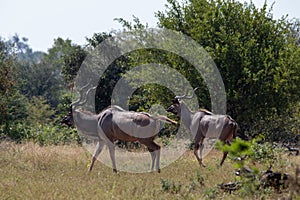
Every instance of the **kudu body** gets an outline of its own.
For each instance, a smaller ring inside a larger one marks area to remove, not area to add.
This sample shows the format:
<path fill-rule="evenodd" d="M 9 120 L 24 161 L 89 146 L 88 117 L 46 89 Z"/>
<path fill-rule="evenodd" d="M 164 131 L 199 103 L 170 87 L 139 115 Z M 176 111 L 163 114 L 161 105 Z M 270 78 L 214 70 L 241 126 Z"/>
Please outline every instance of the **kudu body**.
<path fill-rule="evenodd" d="M 176 124 L 176 122 L 164 116 L 153 116 L 147 113 L 141 112 L 126 111 L 118 106 L 111 106 L 104 110 L 98 114 L 94 114 L 77 108 L 78 106 L 83 105 L 86 101 L 82 101 L 83 97 L 82 91 L 86 85 L 81 90 L 81 96 L 79 100 L 73 103 L 71 111 L 60 123 L 70 126 L 74 125 L 74 120 L 78 130 L 87 137 L 97 140 L 97 144 L 89 170 L 91 171 L 97 158 L 101 152 L 104 145 L 107 145 L 112 163 L 113 171 L 117 172 L 115 157 L 115 147 L 114 142 L 117 140 L 132 142 L 137 141 L 146 146 L 151 155 L 151 169 L 153 172 L 155 162 L 156 160 L 156 170 L 160 173 L 160 146 L 153 141 L 159 130 L 161 120 L 168 123 Z M 91 87 L 86 93 L 86 97 L 91 89 L 96 89 Z"/>
<path fill-rule="evenodd" d="M 189 129 L 192 134 L 194 138 L 194 154 L 198 161 L 200 166 L 204 166 L 202 162 L 202 153 L 204 146 L 203 142 L 205 138 L 217 138 L 223 142 L 230 145 L 230 142 L 235 138 L 237 134 L 238 124 L 228 115 L 217 115 L 212 113 L 205 109 L 201 109 L 196 112 L 191 111 L 186 105 L 182 99 L 189 99 L 194 96 L 189 97 L 185 95 L 181 96 L 177 96 L 173 101 L 173 103 L 167 110 L 167 111 L 177 115 L 180 117 L 185 127 Z M 227 156 L 228 152 L 224 152 L 223 157 L 220 163 L 221 167 Z M 200 157 L 198 153 L 200 147 Z"/>

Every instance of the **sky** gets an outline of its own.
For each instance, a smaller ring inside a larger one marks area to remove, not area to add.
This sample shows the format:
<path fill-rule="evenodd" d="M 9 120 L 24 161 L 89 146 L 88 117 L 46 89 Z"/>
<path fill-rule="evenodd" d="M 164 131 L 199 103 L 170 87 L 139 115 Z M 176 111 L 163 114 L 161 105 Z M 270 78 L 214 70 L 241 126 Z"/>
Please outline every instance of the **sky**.
<path fill-rule="evenodd" d="M 118 18 L 122 18 L 132 22 L 133 15 L 139 18 L 143 24 L 148 23 L 149 27 L 155 27 L 158 21 L 155 16 L 155 12 L 165 10 L 166 0 L 86 0 L 82 1 L 74 0 L 0 0 L 0 37 L 8 39 L 17 33 L 21 37 L 25 37 L 29 39 L 28 44 L 35 51 L 42 51 L 46 52 L 53 45 L 54 39 L 60 37 L 64 39 L 70 39 L 75 43 L 81 45 L 86 44 L 86 37 L 92 37 L 93 33 L 108 32 L 121 29 L 122 27 L 118 22 L 113 19 Z M 289 14 L 289 18 L 300 18 L 300 0 L 276 0 L 273 9 L 274 18 L 279 18 L 283 15 Z M 252 0 L 257 7 L 261 7 L 265 0 Z M 275 1 L 273 0 L 267 0 L 269 6 Z M 250 0 L 238 0 L 242 2 L 250 2 Z"/>

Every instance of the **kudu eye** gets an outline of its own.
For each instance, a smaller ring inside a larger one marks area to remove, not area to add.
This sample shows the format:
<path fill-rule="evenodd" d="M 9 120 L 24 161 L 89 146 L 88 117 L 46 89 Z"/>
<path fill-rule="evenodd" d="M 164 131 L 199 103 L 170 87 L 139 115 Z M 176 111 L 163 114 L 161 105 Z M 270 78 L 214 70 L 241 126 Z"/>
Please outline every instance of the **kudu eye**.
<path fill-rule="evenodd" d="M 174 108 L 174 106 L 172 105 L 168 108 L 167 109 L 168 112 L 173 110 Z"/>

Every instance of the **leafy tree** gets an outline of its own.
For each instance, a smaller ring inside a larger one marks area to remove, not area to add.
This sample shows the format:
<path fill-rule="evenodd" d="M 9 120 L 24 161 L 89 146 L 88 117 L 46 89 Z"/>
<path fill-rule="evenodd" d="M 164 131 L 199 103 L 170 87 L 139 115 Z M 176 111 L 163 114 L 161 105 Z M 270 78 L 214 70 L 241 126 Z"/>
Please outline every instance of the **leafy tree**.
<path fill-rule="evenodd" d="M 53 63 L 56 68 L 60 70 L 63 75 L 64 81 L 68 84 L 72 84 L 75 77 L 80 67 L 86 56 L 86 52 L 80 45 L 74 44 L 69 39 L 65 40 L 61 38 L 57 38 L 54 43 L 53 47 L 49 50 L 49 55 L 48 53 L 47 59 L 51 61 L 51 62 L 56 61 Z"/>
<path fill-rule="evenodd" d="M 149 72 L 148 70 L 142 70 L 138 73 L 135 71 L 127 71 L 125 75 L 126 79 L 130 82 L 132 86 L 139 88 L 139 89 L 135 91 L 133 96 L 130 101 L 130 107 L 135 110 L 149 111 L 149 109 L 152 105 L 157 104 L 161 105 L 166 108 L 170 105 L 170 100 L 174 97 L 174 93 L 164 86 L 157 84 L 149 84 L 142 86 L 139 85 L 139 79 L 146 79 L 155 83 L 155 80 L 163 70 L 163 66 L 170 66 L 182 74 L 194 88 L 197 87 L 201 88 L 202 93 L 198 95 L 202 97 L 200 102 L 203 106 L 203 102 L 208 102 L 206 105 L 209 105 L 208 90 L 204 84 L 200 74 L 195 70 L 191 70 L 192 68 L 191 64 L 178 55 L 163 50 L 152 48 L 151 49 L 143 48 L 131 52 L 126 55 L 128 68 L 133 69 L 138 66 L 149 65 L 154 68 L 153 62 L 155 64 L 155 68 L 159 71 L 157 76 L 153 76 L 153 72 Z M 151 47 L 156 38 L 150 38 L 148 34 L 145 34 L 145 30 L 148 28 L 147 24 L 144 26 L 136 16 L 133 20 L 134 23 L 129 22 L 122 18 L 117 19 L 123 26 L 125 31 L 131 31 L 131 34 L 135 37 L 135 41 L 139 43 L 140 42 L 142 46 L 147 45 Z M 184 90 L 186 84 L 177 82 L 178 89 L 182 94 L 188 92 Z M 163 45 L 173 48 L 178 48 L 166 40 Z M 164 76 L 163 81 L 173 83 L 172 77 Z M 156 36 L 155 32 L 152 34 Z M 163 40 L 158 41 L 162 42 Z"/>
<path fill-rule="evenodd" d="M 14 85 L 14 59 L 10 51 L 11 51 L 9 47 L 4 42 L 0 40 L 0 74 L 1 78 L 0 83 L 0 91 L 2 96 L 6 95 L 7 93 L 11 91 Z"/>
<path fill-rule="evenodd" d="M 54 111 L 54 107 L 60 109 L 65 102 L 71 100 L 67 95 L 65 100 L 61 94 L 66 93 L 64 80 L 61 72 L 65 56 L 70 55 L 80 47 L 72 44 L 70 40 L 64 40 L 59 38 L 55 41 L 53 46 L 47 53 L 39 52 L 33 52 L 27 43 L 28 40 L 15 35 L 14 37 L 6 41 L 0 40 L 0 100 L 0 130 L 0 138 L 10 138 L 17 141 L 24 139 L 34 139 L 37 132 L 42 132 L 43 127 L 46 123 L 48 128 L 52 130 L 60 128 L 51 123 L 57 115 L 61 117 L 63 111 Z M 68 132 L 65 130 L 63 136 Z"/>
<path fill-rule="evenodd" d="M 5 131 L 7 131 L 9 127 L 9 105 L 10 101 L 9 101 L 13 95 L 15 91 L 15 80 L 14 71 L 15 69 L 13 53 L 11 46 L 7 45 L 4 41 L 0 40 L 0 78 L 1 76 L 0 83 L 0 110 L 1 114 L 0 121 L 0 125 L 4 125 L 5 127 Z"/>
<path fill-rule="evenodd" d="M 62 89 L 62 82 L 61 77 L 57 75 L 57 74 L 51 65 L 42 61 L 41 63 L 26 63 L 23 65 L 19 65 L 19 80 L 20 84 L 19 85 L 21 93 L 25 95 L 30 99 L 35 96 L 42 96 L 49 101 L 52 107 L 56 107 L 58 103 L 58 99 L 60 95 Z"/>
<path fill-rule="evenodd" d="M 111 105 L 111 99 L 112 93 L 116 83 L 121 77 L 122 73 L 125 73 L 128 68 L 127 61 L 127 57 L 125 56 L 121 56 L 115 60 L 108 66 L 104 72 L 101 77 L 97 77 L 99 72 L 98 71 L 94 74 L 97 74 L 96 79 L 99 79 L 98 84 L 98 86 L 96 92 L 96 108 L 95 108 L 98 112 Z M 103 32 L 101 33 L 95 33 L 92 38 L 87 38 L 88 45 L 87 46 L 89 51 L 93 52 L 98 50 L 100 44 L 107 39 L 111 38 L 113 35 L 113 33 L 109 33 Z M 106 47 L 110 49 L 111 53 L 112 54 L 108 54 L 102 55 L 104 60 L 110 60 L 112 55 L 120 54 L 120 50 L 117 45 L 113 46 Z"/>
<path fill-rule="evenodd" d="M 297 45 L 298 38 L 295 37 L 295 31 L 292 24 L 285 17 L 275 21 L 272 16 L 271 10 L 267 11 L 267 3 L 260 9 L 256 8 L 253 3 L 247 4 L 242 4 L 233 0 L 218 0 L 214 1 L 200 0 L 188 0 L 181 4 L 175 0 L 168 0 L 168 4 L 165 11 L 159 11 L 156 15 L 159 20 L 159 26 L 181 32 L 190 36 L 206 49 L 212 56 L 221 73 L 226 88 L 228 101 L 227 105 L 229 114 L 233 116 L 240 123 L 242 130 L 250 130 L 258 120 L 263 120 L 265 124 L 275 113 L 280 117 L 286 114 L 288 104 L 295 104 L 299 99 L 299 90 L 296 89 L 299 84 L 299 78 L 298 74 L 300 70 L 299 57 L 299 45 Z M 277 122 L 282 121 L 277 118 Z"/>
<path fill-rule="evenodd" d="M 82 54 L 78 54 L 77 52 L 84 52 L 79 45 L 73 45 L 70 39 L 64 40 L 61 38 L 57 38 L 54 42 L 53 47 L 48 50 L 48 53 L 33 52 L 28 46 L 25 51 L 23 50 L 18 53 L 19 58 L 18 67 L 18 83 L 21 93 L 25 95 L 29 98 L 36 96 L 41 96 L 47 100 L 53 108 L 57 107 L 61 94 L 65 92 L 66 85 L 65 81 L 69 82 L 69 74 L 65 73 L 66 67 L 66 62 L 70 67 L 72 71 L 73 63 L 81 62 L 82 58 Z"/>
<path fill-rule="evenodd" d="M 4 41 L 0 40 L 0 101 L 0 113 L 1 111 L 0 120 L 0 138 L 8 136 L 12 138 L 18 138 L 23 133 L 18 133 L 14 127 L 25 118 L 26 118 L 27 114 L 26 106 L 28 102 L 27 98 L 18 91 L 17 83 L 16 66 L 16 55 L 17 53 L 16 48 L 16 44 L 12 40 Z"/>
<path fill-rule="evenodd" d="M 88 45 L 86 45 L 94 48 L 95 48 L 102 42 L 107 39 L 113 36 L 113 34 L 111 33 L 101 32 L 103 33 L 94 33 L 92 37 L 90 38 L 86 38 L 86 39 L 88 43 Z"/>
<path fill-rule="evenodd" d="M 25 62 L 28 63 L 32 62 L 36 63 L 40 62 L 43 58 L 45 54 L 44 52 L 37 51 L 33 51 L 27 43 L 28 43 L 28 39 L 24 37 L 20 38 L 17 34 L 15 35 L 7 41 L 8 44 L 13 47 L 14 50 L 16 54 L 17 61 L 18 61 L 21 63 Z"/>
<path fill-rule="evenodd" d="M 55 112 L 50 106 L 44 98 L 40 96 L 33 96 L 29 104 L 27 104 L 28 115 L 27 120 L 32 126 L 35 125 L 41 125 L 48 124 L 51 122 Z"/>

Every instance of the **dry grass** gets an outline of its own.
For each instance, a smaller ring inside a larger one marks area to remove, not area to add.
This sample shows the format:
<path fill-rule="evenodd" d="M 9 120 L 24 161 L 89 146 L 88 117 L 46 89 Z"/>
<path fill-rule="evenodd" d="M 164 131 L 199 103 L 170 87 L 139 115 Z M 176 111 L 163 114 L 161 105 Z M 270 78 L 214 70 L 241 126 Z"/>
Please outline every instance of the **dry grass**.
<path fill-rule="evenodd" d="M 269 189 L 260 194 L 249 194 L 240 198 L 241 192 L 233 192 L 232 194 L 224 193 L 216 186 L 218 184 L 235 180 L 233 163 L 227 159 L 221 169 L 218 165 L 222 155 L 217 151 L 212 151 L 204 160 L 207 168 L 200 168 L 191 152 L 187 152 L 178 160 L 162 170 L 160 174 L 156 172 L 150 173 L 142 173 L 138 174 L 121 172 L 118 174 L 113 174 L 112 169 L 99 162 L 96 163 L 95 167 L 91 173 L 87 172 L 87 167 L 92 156 L 82 147 L 74 145 L 62 146 L 49 146 L 41 147 L 33 143 L 17 144 L 2 142 L 0 146 L 0 199 L 206 199 L 210 198 L 225 199 L 256 199 L 258 198 L 275 199 L 288 196 L 288 192 L 277 193 Z M 300 166 L 299 156 L 285 156 L 283 160 L 276 167 L 284 172 L 293 173 L 296 161 Z M 166 191 L 162 184 L 162 181 L 171 185 L 171 189 Z M 266 166 L 261 165 L 257 166 L 262 169 L 266 169 Z"/>

